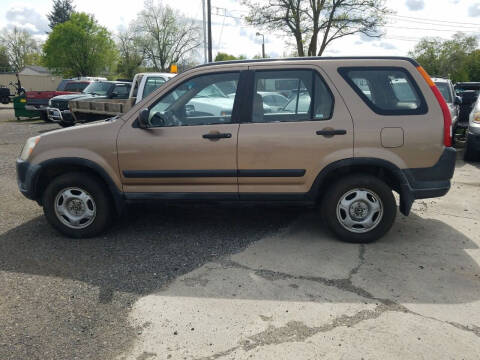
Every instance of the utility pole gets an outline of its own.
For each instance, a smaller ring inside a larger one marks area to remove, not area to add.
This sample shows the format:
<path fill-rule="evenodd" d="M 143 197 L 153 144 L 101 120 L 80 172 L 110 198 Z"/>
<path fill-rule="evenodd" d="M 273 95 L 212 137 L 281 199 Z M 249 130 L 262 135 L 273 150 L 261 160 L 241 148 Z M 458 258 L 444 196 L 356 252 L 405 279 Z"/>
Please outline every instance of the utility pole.
<path fill-rule="evenodd" d="M 204 56 L 204 63 L 207 63 L 208 61 L 207 46 L 208 48 L 207 41 L 207 34 L 206 15 L 206 9 L 205 0 L 202 0 L 202 7 L 203 13 L 202 11 L 203 17 L 203 30 Z"/>
<path fill-rule="evenodd" d="M 208 62 L 212 62 L 213 61 L 212 56 L 212 41 L 211 22 L 211 0 L 207 0 L 207 9 L 208 29 Z"/>
<path fill-rule="evenodd" d="M 265 40 L 264 35 L 258 32 L 257 31 L 256 36 L 262 36 L 262 58 L 265 58 Z"/>

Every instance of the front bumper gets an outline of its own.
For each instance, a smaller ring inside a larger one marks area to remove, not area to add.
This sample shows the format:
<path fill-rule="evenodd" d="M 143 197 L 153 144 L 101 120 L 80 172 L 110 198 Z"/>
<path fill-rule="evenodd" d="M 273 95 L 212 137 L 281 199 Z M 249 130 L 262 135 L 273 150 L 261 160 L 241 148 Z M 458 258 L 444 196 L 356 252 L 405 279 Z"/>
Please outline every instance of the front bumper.
<path fill-rule="evenodd" d="M 63 111 L 57 108 L 54 108 L 48 107 L 46 111 L 47 111 L 47 115 L 49 120 L 53 122 L 63 122 L 61 121 L 68 122 L 74 122 L 74 120 L 72 114 L 69 110 L 63 110 Z"/>
<path fill-rule="evenodd" d="M 35 188 L 36 184 L 35 185 L 36 176 L 40 169 L 40 165 L 35 165 L 21 159 L 17 159 L 16 163 L 17 177 L 17 181 L 20 192 L 26 197 L 32 200 L 36 200 Z"/>
<path fill-rule="evenodd" d="M 47 106 L 43 105 L 36 105 L 26 104 L 25 107 L 26 110 L 33 111 L 47 111 Z"/>

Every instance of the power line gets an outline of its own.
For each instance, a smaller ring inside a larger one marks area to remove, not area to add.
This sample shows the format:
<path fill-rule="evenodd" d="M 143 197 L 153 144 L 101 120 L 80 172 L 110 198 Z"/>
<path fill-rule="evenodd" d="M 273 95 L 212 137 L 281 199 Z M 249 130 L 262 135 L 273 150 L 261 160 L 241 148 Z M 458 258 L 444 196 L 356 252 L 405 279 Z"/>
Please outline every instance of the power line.
<path fill-rule="evenodd" d="M 404 30 L 419 30 L 430 31 L 449 32 L 456 32 L 456 30 L 441 29 L 425 28 L 403 27 L 405 26 L 398 27 L 400 26 L 386 25 L 384 25 L 384 27 L 399 29 Z"/>
<path fill-rule="evenodd" d="M 471 25 L 469 26 L 461 25 L 462 29 L 458 29 L 459 25 L 447 24 L 431 22 L 432 21 L 412 20 L 406 19 L 394 18 L 391 16 L 386 16 L 391 20 L 397 22 L 402 22 L 420 24 L 428 25 L 432 25 L 442 27 L 456 28 L 459 32 L 463 29 L 471 30 L 476 29 L 480 29 L 478 28 L 480 27 Z"/>
<path fill-rule="evenodd" d="M 388 15 L 388 17 L 394 17 L 408 19 L 419 20 L 437 23 L 446 23 L 461 26 L 467 25 L 471 25 L 476 26 L 480 28 L 480 24 L 476 23 L 472 23 L 458 22 L 443 20 L 438 20 L 425 18 L 413 17 L 397 15 Z"/>

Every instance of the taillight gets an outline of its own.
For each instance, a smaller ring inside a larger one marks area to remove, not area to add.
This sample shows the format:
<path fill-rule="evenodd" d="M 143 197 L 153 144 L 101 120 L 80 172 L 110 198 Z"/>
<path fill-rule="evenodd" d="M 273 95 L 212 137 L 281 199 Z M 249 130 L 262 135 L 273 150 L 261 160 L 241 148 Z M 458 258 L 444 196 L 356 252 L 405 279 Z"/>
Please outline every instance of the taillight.
<path fill-rule="evenodd" d="M 431 79 L 427 72 L 420 66 L 418 66 L 417 69 L 430 87 L 436 98 L 442 110 L 444 121 L 444 146 L 448 147 L 452 146 L 452 121 L 449 109 L 445 100 L 438 89 L 435 84 Z"/>

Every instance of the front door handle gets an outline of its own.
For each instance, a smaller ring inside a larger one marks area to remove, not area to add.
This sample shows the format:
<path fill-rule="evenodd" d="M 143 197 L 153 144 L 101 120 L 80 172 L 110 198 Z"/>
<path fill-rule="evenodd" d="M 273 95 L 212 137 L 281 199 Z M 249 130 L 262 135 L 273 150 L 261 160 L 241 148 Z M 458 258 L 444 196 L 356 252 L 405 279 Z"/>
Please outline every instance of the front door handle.
<path fill-rule="evenodd" d="M 318 135 L 329 136 L 342 135 L 346 135 L 347 133 L 347 131 L 342 129 L 323 129 L 325 130 L 320 130 L 316 131 L 317 136 Z"/>
<path fill-rule="evenodd" d="M 227 133 L 211 132 L 213 133 L 209 133 L 205 134 L 202 136 L 203 138 L 213 140 L 225 138 L 231 138 L 232 136 L 232 134 L 231 133 Z"/>

